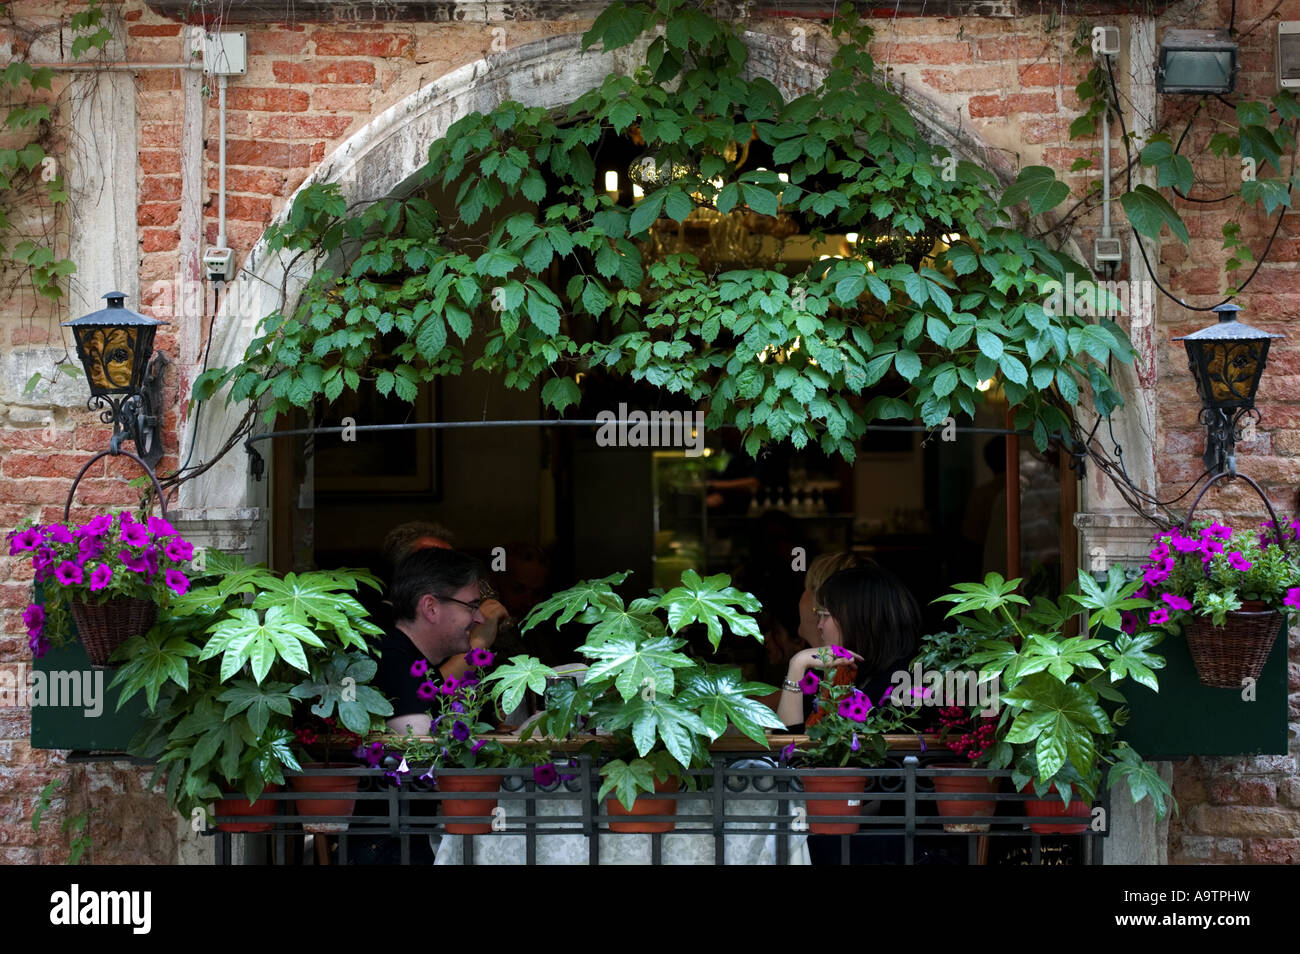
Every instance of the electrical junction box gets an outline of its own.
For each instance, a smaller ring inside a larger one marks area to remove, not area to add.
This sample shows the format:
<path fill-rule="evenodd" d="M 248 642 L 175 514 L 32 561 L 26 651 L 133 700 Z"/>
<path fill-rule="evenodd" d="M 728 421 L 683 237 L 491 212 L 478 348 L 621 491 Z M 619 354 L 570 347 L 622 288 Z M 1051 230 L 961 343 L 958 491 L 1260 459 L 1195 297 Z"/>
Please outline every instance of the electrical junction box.
<path fill-rule="evenodd" d="M 229 248 L 214 248 L 207 249 L 204 255 L 203 260 L 204 271 L 209 281 L 217 282 L 218 281 L 225 282 L 230 280 L 233 274 L 233 250 Z"/>
<path fill-rule="evenodd" d="M 1104 56 L 1117 56 L 1120 52 L 1120 35 L 1119 28 L 1115 26 L 1105 26 L 1103 27 L 1095 27 L 1093 33 L 1093 45 L 1094 53 Z"/>
<path fill-rule="evenodd" d="M 1094 266 L 1099 270 L 1103 265 L 1118 264 L 1123 260 L 1122 249 L 1120 239 L 1111 237 L 1112 238 L 1095 238 L 1094 243 Z"/>
<path fill-rule="evenodd" d="M 1300 21 L 1283 21 L 1278 23 L 1276 69 L 1279 89 L 1300 89 Z"/>
<path fill-rule="evenodd" d="M 247 73 L 247 46 L 246 35 L 243 31 L 232 33 L 206 34 L 204 44 L 204 72 L 214 75 L 242 75 Z"/>

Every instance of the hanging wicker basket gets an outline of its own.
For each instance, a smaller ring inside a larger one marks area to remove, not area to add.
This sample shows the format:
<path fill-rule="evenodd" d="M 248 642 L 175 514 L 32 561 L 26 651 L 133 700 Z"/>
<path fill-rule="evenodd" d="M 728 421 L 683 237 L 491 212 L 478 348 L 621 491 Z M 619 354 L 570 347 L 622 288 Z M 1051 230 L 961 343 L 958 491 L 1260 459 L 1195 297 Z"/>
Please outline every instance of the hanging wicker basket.
<path fill-rule="evenodd" d="M 1224 626 L 1216 626 L 1208 615 L 1195 617 L 1184 623 L 1184 634 L 1201 684 L 1212 688 L 1242 689 L 1243 680 L 1259 678 L 1281 629 L 1283 618 L 1280 612 L 1270 609 L 1261 601 L 1244 601 L 1241 610 L 1227 612 Z M 1190 530 L 1196 507 L 1209 488 L 1220 479 L 1243 479 L 1261 497 L 1273 522 L 1278 544 L 1285 549 L 1286 545 L 1275 510 L 1259 486 L 1250 478 L 1242 474 L 1224 473 L 1211 478 L 1195 499 L 1185 521 L 1185 529 Z"/>
<path fill-rule="evenodd" d="M 154 625 L 157 617 L 157 605 L 151 600 L 123 597 L 99 603 L 70 602 L 70 610 L 77 627 L 79 637 L 94 669 L 115 669 L 117 664 L 109 662 L 113 652 L 131 637 L 145 633 Z M 101 458 L 107 456 L 124 456 L 139 464 L 151 481 L 162 516 L 166 520 L 167 513 L 165 496 L 151 468 L 135 454 L 117 448 L 95 454 L 81 469 L 69 490 L 64 509 L 64 522 L 68 520 L 77 486 L 90 467 Z"/>
<path fill-rule="evenodd" d="M 132 636 L 144 634 L 157 619 L 157 605 L 148 599 L 120 598 L 97 604 L 71 602 L 70 607 L 82 643 L 93 667 L 101 669 L 116 668 L 109 660 L 114 651 Z"/>

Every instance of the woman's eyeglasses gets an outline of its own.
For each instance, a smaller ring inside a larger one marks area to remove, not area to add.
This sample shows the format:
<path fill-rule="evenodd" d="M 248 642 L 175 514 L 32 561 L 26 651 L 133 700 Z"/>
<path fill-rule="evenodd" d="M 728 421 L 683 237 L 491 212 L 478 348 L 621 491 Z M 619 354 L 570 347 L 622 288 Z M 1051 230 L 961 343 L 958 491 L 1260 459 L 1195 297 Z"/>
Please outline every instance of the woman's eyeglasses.
<path fill-rule="evenodd" d="M 827 618 L 831 616 L 830 610 L 820 607 L 814 607 L 814 614 L 819 618 Z"/>

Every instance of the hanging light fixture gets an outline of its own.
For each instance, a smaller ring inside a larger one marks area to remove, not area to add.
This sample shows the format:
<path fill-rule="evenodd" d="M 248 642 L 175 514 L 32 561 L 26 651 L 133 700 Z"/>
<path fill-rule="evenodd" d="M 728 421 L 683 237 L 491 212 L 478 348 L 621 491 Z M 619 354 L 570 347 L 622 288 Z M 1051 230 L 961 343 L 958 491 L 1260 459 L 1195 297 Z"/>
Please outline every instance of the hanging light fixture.
<path fill-rule="evenodd" d="M 119 291 L 105 294 L 108 307 L 62 324 L 72 329 L 79 359 L 84 367 L 91 394 L 86 407 L 101 410 L 101 420 L 114 426 L 111 451 L 118 454 L 123 439 L 132 440 L 142 459 L 153 465 L 162 455 L 160 407 L 161 374 L 149 372 L 156 327 L 167 322 L 151 318 L 124 307 L 125 295 Z"/>
<path fill-rule="evenodd" d="M 1236 473 L 1235 444 L 1241 422 L 1247 416 L 1259 417 L 1254 401 L 1265 367 L 1271 340 L 1285 336 L 1265 332 L 1239 322 L 1236 317 L 1241 307 L 1225 302 L 1213 309 L 1218 315 L 1218 323 L 1172 340 L 1183 341 L 1202 405 L 1200 420 L 1207 428 L 1207 442 L 1203 459 L 1207 469 L 1214 473 Z"/>

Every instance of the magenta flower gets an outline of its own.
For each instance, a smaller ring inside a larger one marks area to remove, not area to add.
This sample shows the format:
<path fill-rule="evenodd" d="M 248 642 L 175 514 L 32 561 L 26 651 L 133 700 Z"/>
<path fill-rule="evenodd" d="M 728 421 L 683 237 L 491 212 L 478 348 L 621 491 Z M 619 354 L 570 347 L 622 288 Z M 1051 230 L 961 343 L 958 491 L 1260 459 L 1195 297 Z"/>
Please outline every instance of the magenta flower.
<path fill-rule="evenodd" d="M 49 577 L 56 554 L 48 547 L 41 546 L 31 558 L 36 580 L 43 581 Z"/>
<path fill-rule="evenodd" d="M 1169 620 L 1169 611 L 1164 607 L 1157 607 L 1151 611 L 1149 618 L 1149 625 L 1159 625 L 1165 623 Z"/>
<path fill-rule="evenodd" d="M 38 604 L 32 604 L 24 610 L 22 618 L 30 636 L 39 634 L 42 630 L 45 619 L 45 613 L 43 607 Z"/>
<path fill-rule="evenodd" d="M 427 661 L 423 659 L 418 659 L 410 666 L 410 675 L 414 678 L 422 679 L 428 671 L 429 666 Z"/>
<path fill-rule="evenodd" d="M 1136 614 L 1127 610 L 1121 611 L 1121 631 L 1127 634 L 1131 635 L 1135 633 L 1138 627 L 1139 620 Z"/>
<path fill-rule="evenodd" d="M 453 676 L 450 676 L 442 682 L 440 690 L 441 694 L 449 696 L 454 694 L 460 688 L 462 684 L 461 680 Z"/>
<path fill-rule="evenodd" d="M 395 780 L 400 789 L 404 776 L 411 774 L 406 758 L 403 758 L 398 766 L 393 770 L 385 772 L 385 775 Z"/>
<path fill-rule="evenodd" d="M 112 570 L 107 564 L 101 563 L 91 572 L 91 579 L 90 588 L 92 592 L 97 592 L 103 590 L 108 584 L 112 577 Z"/>
<path fill-rule="evenodd" d="M 81 563 L 97 558 L 101 555 L 104 548 L 104 543 L 101 538 L 92 536 L 85 536 L 79 541 L 78 554 L 78 558 Z"/>
<path fill-rule="evenodd" d="M 417 694 L 419 698 L 426 701 L 431 700 L 438 694 L 438 687 L 433 683 L 429 681 L 424 681 L 417 690 Z"/>
<path fill-rule="evenodd" d="M 187 541 L 178 538 L 174 540 L 168 541 L 164 547 L 164 552 L 168 559 L 178 563 L 190 560 L 193 556 L 193 546 Z"/>
<path fill-rule="evenodd" d="M 558 781 L 558 773 L 553 763 L 547 763 L 543 765 L 534 766 L 533 771 L 533 778 L 535 783 L 541 786 L 546 787 L 553 785 Z"/>
<path fill-rule="evenodd" d="M 1149 553 L 1149 557 L 1152 562 L 1160 561 L 1166 558 L 1170 555 L 1168 544 L 1162 541 L 1159 545 L 1152 549 Z"/>
<path fill-rule="evenodd" d="M 1224 552 L 1224 545 L 1222 541 L 1214 537 L 1210 537 L 1202 541 L 1200 547 L 1203 553 L 1211 556 L 1220 554 Z"/>
<path fill-rule="evenodd" d="M 133 547 L 143 547 L 149 544 L 150 540 L 148 532 L 143 525 L 137 524 L 124 524 L 120 532 L 120 538 L 123 543 Z"/>
<path fill-rule="evenodd" d="M 1192 606 L 1191 602 L 1185 598 L 1171 593 L 1161 594 L 1161 599 L 1171 608 L 1175 610 L 1190 610 Z"/>
<path fill-rule="evenodd" d="M 84 577 L 82 567 L 71 561 L 65 561 L 55 570 L 55 576 L 61 584 L 66 586 L 83 583 Z"/>
<path fill-rule="evenodd" d="M 67 527 L 60 524 L 50 526 L 47 530 L 47 539 L 60 544 L 70 544 L 75 541 L 75 537 Z"/>
<path fill-rule="evenodd" d="M 87 535 L 92 536 L 102 536 L 111 530 L 113 521 L 111 516 L 104 514 L 100 514 L 89 521 L 83 528 L 83 537 Z"/>
<path fill-rule="evenodd" d="M 35 660 L 43 657 L 50 647 L 50 643 L 46 638 L 39 634 L 29 635 L 29 647 Z"/>
<path fill-rule="evenodd" d="M 468 725 L 464 721 L 456 720 L 453 724 L 451 733 L 453 738 L 458 741 L 465 741 L 469 739 L 471 733 Z"/>
<path fill-rule="evenodd" d="M 148 519 L 148 531 L 153 534 L 156 538 L 163 538 L 175 535 L 176 531 L 172 525 L 164 519 L 151 516 Z"/>
<path fill-rule="evenodd" d="M 1245 559 L 1240 552 L 1235 551 L 1227 555 L 1228 562 L 1231 567 L 1239 571 L 1245 571 L 1250 569 L 1253 564 Z"/>
<path fill-rule="evenodd" d="M 1173 548 L 1180 553 L 1190 553 L 1200 549 L 1201 544 L 1196 539 L 1181 537 L 1175 537 L 1172 542 Z"/>
<path fill-rule="evenodd" d="M 841 658 L 852 659 L 852 652 L 845 648 L 840 646 L 831 646 L 831 653 L 833 658 Z"/>
<path fill-rule="evenodd" d="M 487 744 L 487 739 L 480 739 L 471 744 L 471 753 L 476 753 Z"/>
<path fill-rule="evenodd" d="M 796 754 L 796 747 L 794 743 L 790 743 L 781 750 L 779 758 L 780 762 L 787 762 Z"/>
<path fill-rule="evenodd" d="M 852 694 L 841 701 L 838 710 L 839 715 L 856 722 L 864 722 L 873 704 L 865 693 L 855 689 Z"/>
<path fill-rule="evenodd" d="M 495 658 L 493 653 L 485 648 L 476 647 L 471 649 L 467 655 L 467 662 L 471 667 L 482 668 L 491 665 Z"/>
<path fill-rule="evenodd" d="M 799 683 L 799 686 L 804 695 L 811 695 L 817 692 L 819 686 L 820 680 L 816 673 L 809 669 Z"/>
<path fill-rule="evenodd" d="M 185 594 L 188 590 L 191 583 L 184 573 L 174 569 L 167 569 L 164 575 L 166 585 L 179 596 Z"/>
<path fill-rule="evenodd" d="M 1288 589 L 1286 594 L 1282 602 L 1286 605 L 1300 609 L 1300 587 L 1293 587 Z"/>
<path fill-rule="evenodd" d="M 137 573 L 149 574 L 149 567 L 148 562 L 143 556 L 135 556 L 125 551 L 119 554 L 119 560 L 127 569 Z"/>
<path fill-rule="evenodd" d="M 10 556 L 21 552 L 34 550 L 43 543 L 44 537 L 39 526 L 34 526 L 12 535 L 11 534 Z"/>

